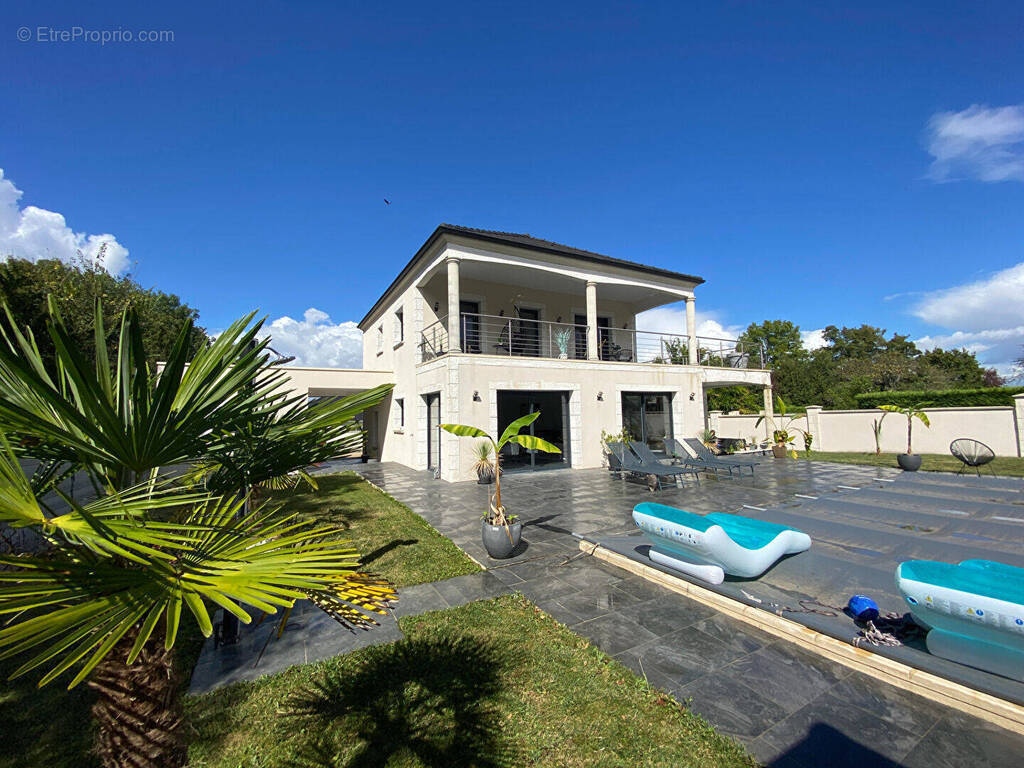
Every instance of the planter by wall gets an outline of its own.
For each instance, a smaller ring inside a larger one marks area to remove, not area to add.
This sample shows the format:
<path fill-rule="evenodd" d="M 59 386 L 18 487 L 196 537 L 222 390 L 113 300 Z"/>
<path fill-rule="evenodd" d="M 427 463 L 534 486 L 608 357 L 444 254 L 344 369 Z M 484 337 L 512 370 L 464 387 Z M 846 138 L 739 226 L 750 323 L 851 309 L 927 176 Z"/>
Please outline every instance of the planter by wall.
<path fill-rule="evenodd" d="M 493 471 L 485 471 L 477 470 L 478 480 L 478 484 L 493 484 L 495 477 Z"/>
<path fill-rule="evenodd" d="M 900 467 L 905 471 L 913 472 L 918 471 L 922 463 L 922 456 L 915 454 L 904 454 L 897 454 L 897 461 Z"/>
<path fill-rule="evenodd" d="M 489 525 L 485 519 L 482 523 L 482 539 L 489 556 L 495 559 L 503 559 L 509 557 L 519 544 L 521 540 L 522 522 L 516 522 L 510 525 L 508 529 L 503 526 Z"/>
<path fill-rule="evenodd" d="M 784 445 L 772 445 L 772 453 L 775 458 L 786 458 L 788 454 L 788 448 Z"/>

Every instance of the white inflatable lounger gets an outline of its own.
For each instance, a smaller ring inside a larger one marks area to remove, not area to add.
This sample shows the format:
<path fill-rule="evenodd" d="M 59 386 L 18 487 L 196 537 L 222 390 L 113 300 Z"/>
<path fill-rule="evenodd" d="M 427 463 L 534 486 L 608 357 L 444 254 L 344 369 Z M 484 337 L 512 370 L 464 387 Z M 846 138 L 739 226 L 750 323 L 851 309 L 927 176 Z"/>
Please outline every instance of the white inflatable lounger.
<path fill-rule="evenodd" d="M 810 548 L 812 539 L 806 534 L 790 527 L 736 515 L 717 513 L 701 516 L 662 504 L 646 502 L 635 506 L 632 514 L 635 524 L 650 537 L 654 545 L 649 556 L 653 561 L 716 584 L 723 582 L 725 574 L 747 578 L 759 576 L 784 555 L 800 553 Z"/>
<path fill-rule="evenodd" d="M 908 603 L 915 621 L 929 628 L 926 640 L 928 650 L 934 655 L 1024 682 L 1024 569 L 988 560 L 964 560 L 959 565 L 933 561 L 909 561 L 899 564 L 896 573 L 896 585 Z"/>

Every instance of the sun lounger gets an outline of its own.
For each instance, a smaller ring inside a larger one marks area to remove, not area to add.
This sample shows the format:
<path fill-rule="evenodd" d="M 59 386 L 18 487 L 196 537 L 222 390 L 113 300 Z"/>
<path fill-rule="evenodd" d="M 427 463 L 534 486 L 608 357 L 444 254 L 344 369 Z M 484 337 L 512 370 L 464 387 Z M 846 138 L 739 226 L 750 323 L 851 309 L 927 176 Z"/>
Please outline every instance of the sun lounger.
<path fill-rule="evenodd" d="M 706 461 L 700 458 L 695 458 L 684 452 L 678 456 L 678 460 L 685 466 L 693 467 L 703 471 L 707 471 L 714 472 L 717 477 L 719 470 L 724 470 L 728 471 L 731 477 L 733 470 L 739 469 L 737 465 L 727 464 L 723 462 L 714 462 Z M 636 451 L 645 450 L 653 457 L 653 453 L 645 445 L 630 442 Z M 677 458 L 674 454 L 673 458 Z"/>
<path fill-rule="evenodd" d="M 636 505 L 632 514 L 633 520 L 651 539 L 653 546 L 649 556 L 653 561 L 713 583 L 721 583 L 725 574 L 747 578 L 759 576 L 782 556 L 806 551 L 811 545 L 811 538 L 806 534 L 790 527 L 736 515 L 717 513 L 701 516 L 661 504 L 647 502 Z"/>
<path fill-rule="evenodd" d="M 899 564 L 896 573 L 896 585 L 908 603 L 915 621 L 929 628 L 926 643 L 928 650 L 934 655 L 1024 682 L 1024 569 L 988 560 L 964 560 L 959 565 L 933 561 L 909 561 Z"/>
<path fill-rule="evenodd" d="M 667 466 L 658 462 L 652 463 L 644 462 L 633 453 L 624 443 L 607 443 L 610 451 L 609 457 L 615 457 L 609 460 L 619 463 L 619 471 L 634 475 L 654 476 L 656 488 L 661 489 L 661 479 L 668 477 L 676 479 L 683 475 L 691 474 L 699 481 L 698 470 L 683 466 Z"/>
<path fill-rule="evenodd" d="M 743 458 L 717 455 L 711 452 L 701 441 L 694 438 L 688 438 L 683 440 L 687 446 L 691 448 L 699 460 L 709 463 L 721 465 L 731 465 L 737 467 L 750 467 L 752 474 L 759 462 L 748 458 Z M 674 451 L 685 454 L 685 450 L 680 446 L 678 442 L 670 438 L 675 445 Z"/>

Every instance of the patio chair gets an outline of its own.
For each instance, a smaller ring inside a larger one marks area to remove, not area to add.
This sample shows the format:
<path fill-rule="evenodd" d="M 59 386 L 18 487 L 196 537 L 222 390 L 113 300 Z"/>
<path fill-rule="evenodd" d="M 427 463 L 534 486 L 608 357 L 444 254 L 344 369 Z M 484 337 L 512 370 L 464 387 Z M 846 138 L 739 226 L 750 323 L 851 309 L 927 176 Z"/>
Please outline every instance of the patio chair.
<path fill-rule="evenodd" d="M 689 453 L 673 438 L 666 438 L 666 447 L 672 454 L 685 464 L 703 466 L 707 468 L 729 469 L 731 475 L 733 469 L 739 470 L 744 467 L 750 468 L 752 475 L 758 462 L 740 458 L 717 456 L 696 440 L 685 439 L 686 444 L 695 450 L 696 459 Z M 692 443 L 698 443 L 703 450 L 697 450 Z"/>
<path fill-rule="evenodd" d="M 963 465 L 957 473 L 958 475 L 962 473 L 968 468 L 974 468 L 980 478 L 980 467 L 992 461 L 995 457 L 994 452 L 986 445 L 976 440 L 967 438 L 960 438 L 951 442 L 949 449 L 952 455 L 961 461 Z"/>
<path fill-rule="evenodd" d="M 697 471 L 712 471 L 717 477 L 719 469 L 727 469 L 731 477 L 734 467 L 715 464 L 688 457 L 683 457 L 681 466 L 686 467 L 694 468 Z M 638 457 L 646 464 L 656 464 L 665 466 L 651 450 L 646 444 L 631 440 L 629 444 Z M 681 465 L 675 462 L 674 466 L 679 466 Z"/>
<path fill-rule="evenodd" d="M 749 467 L 753 473 L 755 467 L 761 462 L 749 458 L 715 454 L 699 440 L 695 438 L 685 438 L 684 441 L 688 447 L 690 447 L 700 460 L 711 462 L 716 462 L 720 464 L 729 464 L 740 467 Z"/>
<path fill-rule="evenodd" d="M 748 352 L 738 353 L 730 353 L 726 355 L 725 360 L 728 367 L 736 369 L 747 369 L 750 355 Z"/>
<path fill-rule="evenodd" d="M 684 466 L 668 466 L 656 461 L 652 463 L 641 460 L 623 443 L 607 443 L 611 451 L 609 455 L 619 462 L 622 472 L 629 474 L 653 478 L 653 486 L 660 490 L 662 486 L 662 478 L 670 477 L 676 480 L 683 475 L 692 475 L 699 482 L 698 470 Z"/>

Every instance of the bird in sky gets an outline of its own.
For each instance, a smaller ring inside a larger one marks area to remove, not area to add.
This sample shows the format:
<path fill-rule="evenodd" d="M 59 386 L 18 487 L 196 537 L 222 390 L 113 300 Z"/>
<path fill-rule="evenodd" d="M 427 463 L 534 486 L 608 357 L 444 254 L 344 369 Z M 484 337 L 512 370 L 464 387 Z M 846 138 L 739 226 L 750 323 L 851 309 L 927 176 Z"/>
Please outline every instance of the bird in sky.
<path fill-rule="evenodd" d="M 385 198 L 384 197 L 384 201 L 386 205 L 390 205 L 391 203 L 392 202 Z"/>

